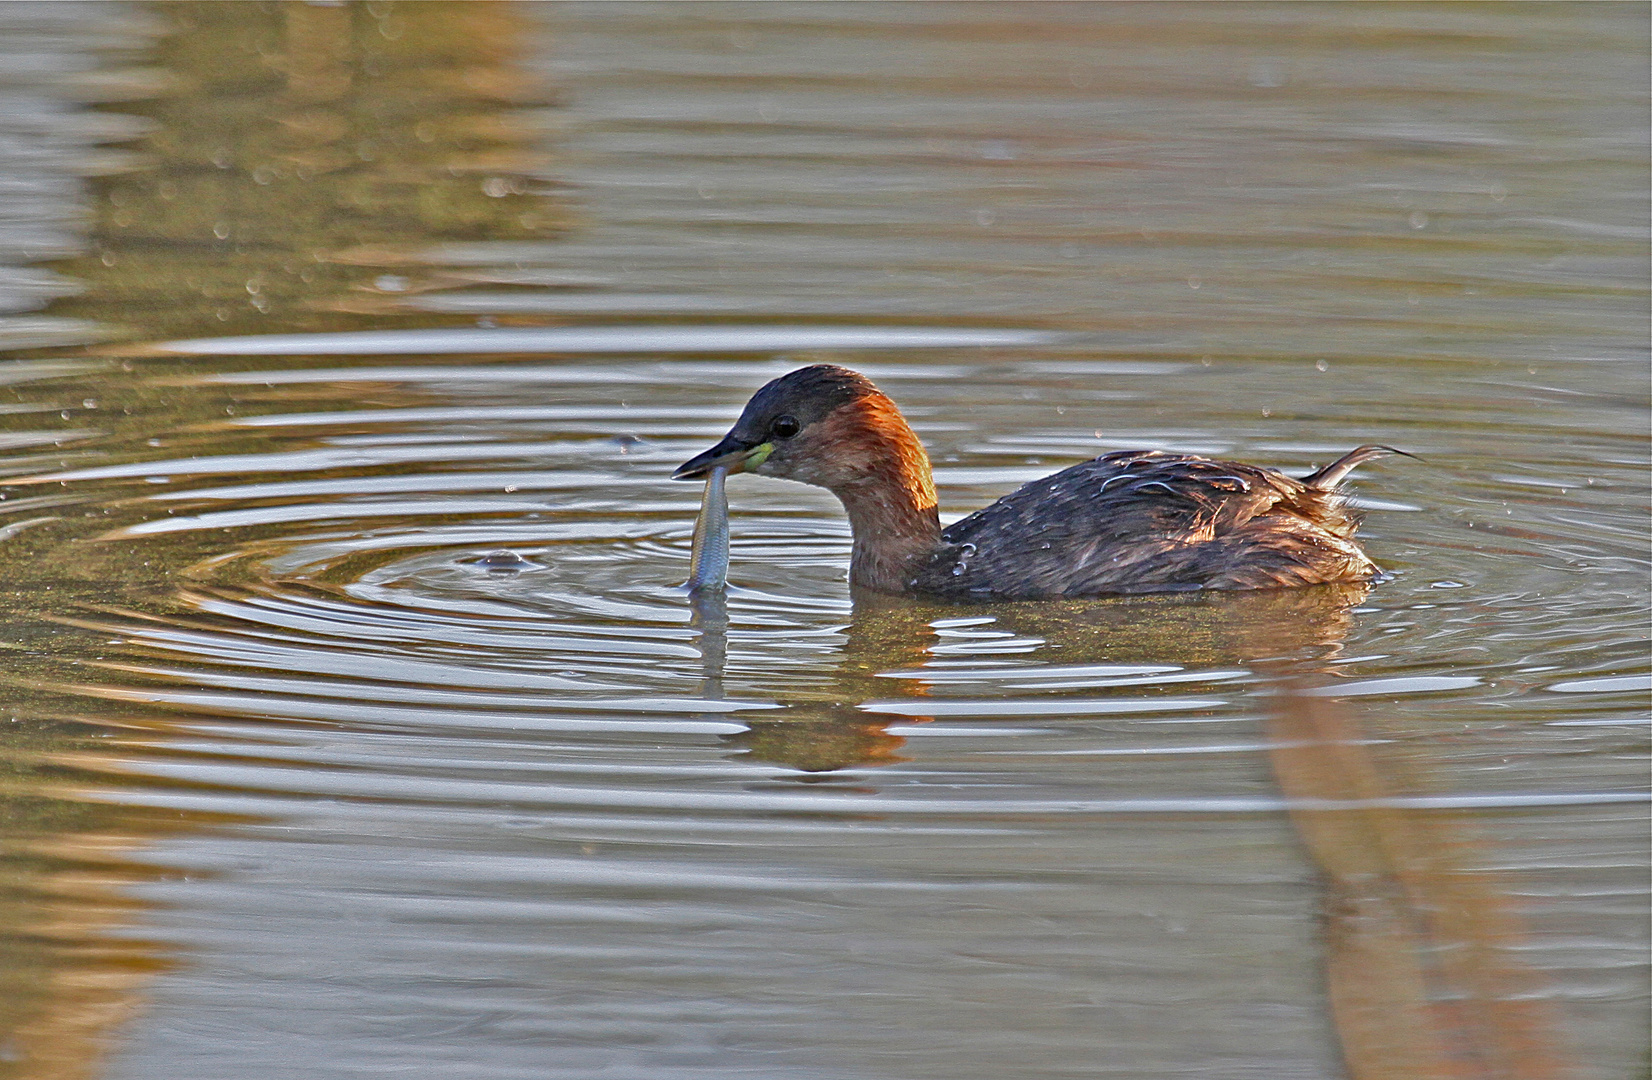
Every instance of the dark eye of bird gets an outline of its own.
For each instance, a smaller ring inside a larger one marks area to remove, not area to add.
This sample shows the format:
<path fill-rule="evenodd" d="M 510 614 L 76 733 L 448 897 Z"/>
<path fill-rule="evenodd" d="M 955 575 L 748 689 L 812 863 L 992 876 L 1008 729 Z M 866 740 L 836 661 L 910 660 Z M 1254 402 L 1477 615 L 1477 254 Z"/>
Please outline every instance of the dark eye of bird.
<path fill-rule="evenodd" d="M 790 415 L 782 415 L 774 420 L 771 426 L 771 434 L 778 438 L 789 438 L 797 434 L 800 429 L 798 421 Z"/>

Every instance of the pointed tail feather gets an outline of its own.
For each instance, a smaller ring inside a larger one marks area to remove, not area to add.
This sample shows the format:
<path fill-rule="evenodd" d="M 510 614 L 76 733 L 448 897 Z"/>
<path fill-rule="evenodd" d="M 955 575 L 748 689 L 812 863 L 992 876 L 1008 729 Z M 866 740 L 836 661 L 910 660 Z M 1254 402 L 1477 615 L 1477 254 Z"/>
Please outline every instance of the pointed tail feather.
<path fill-rule="evenodd" d="M 1352 450 L 1335 461 L 1303 478 L 1302 482 L 1311 488 L 1324 491 L 1331 491 L 1354 469 L 1365 462 L 1388 455 L 1400 455 L 1416 459 L 1415 455 L 1388 446 L 1378 445 L 1365 445 Z"/>

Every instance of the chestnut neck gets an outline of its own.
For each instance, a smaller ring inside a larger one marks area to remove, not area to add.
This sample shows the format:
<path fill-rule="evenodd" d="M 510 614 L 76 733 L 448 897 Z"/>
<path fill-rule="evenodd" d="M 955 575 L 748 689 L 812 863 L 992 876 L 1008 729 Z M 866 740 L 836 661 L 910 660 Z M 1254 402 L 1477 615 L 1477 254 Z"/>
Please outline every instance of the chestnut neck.
<path fill-rule="evenodd" d="M 842 426 L 835 434 L 840 467 L 829 486 L 847 510 L 853 541 L 850 576 L 851 584 L 883 592 L 896 593 L 909 591 L 908 583 L 917 567 L 940 546 L 940 524 L 929 459 L 920 441 L 889 399 L 879 394 L 861 399 L 832 417 Z"/>

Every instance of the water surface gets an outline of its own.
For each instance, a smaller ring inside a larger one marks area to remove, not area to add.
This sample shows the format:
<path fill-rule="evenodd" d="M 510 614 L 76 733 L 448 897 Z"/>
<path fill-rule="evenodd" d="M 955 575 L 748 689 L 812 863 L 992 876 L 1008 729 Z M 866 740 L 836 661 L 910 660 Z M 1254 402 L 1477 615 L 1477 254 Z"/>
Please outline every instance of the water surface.
<path fill-rule="evenodd" d="M 872 1080 L 1067 1077 L 1631 1077 L 1646 1073 L 1646 9 L 1629 5 L 462 5 L 0 6 L 7 117 L 0 147 L 0 561 L 6 580 L 3 1074 L 21 1077 L 785 1077 Z M 825 492 L 743 475 L 732 480 L 733 562 L 726 604 L 682 595 L 700 489 L 666 477 L 717 438 L 765 379 L 822 360 L 863 369 L 899 402 L 929 447 L 948 521 L 1061 466 L 1124 447 L 1232 455 L 1301 474 L 1364 441 L 1417 453 L 1364 467 L 1352 485 L 1385 580 L 1366 589 L 958 607 L 849 595 L 847 526 Z"/>

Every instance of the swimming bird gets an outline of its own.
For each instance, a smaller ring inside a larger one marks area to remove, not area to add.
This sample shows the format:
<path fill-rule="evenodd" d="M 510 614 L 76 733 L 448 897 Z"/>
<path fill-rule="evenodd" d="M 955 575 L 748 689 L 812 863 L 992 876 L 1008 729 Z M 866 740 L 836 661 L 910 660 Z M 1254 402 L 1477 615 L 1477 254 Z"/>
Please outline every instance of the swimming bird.
<path fill-rule="evenodd" d="M 1370 580 L 1380 571 L 1353 539 L 1357 523 L 1335 488 L 1356 466 L 1399 450 L 1363 445 L 1302 479 L 1244 463 L 1154 451 L 1110 453 L 1032 482 L 943 529 L 940 523 L 929 458 L 893 401 L 862 374 L 834 365 L 815 365 L 790 372 L 758 389 L 724 439 L 676 469 L 673 479 L 700 479 L 716 468 L 795 480 L 832 490 L 846 509 L 852 531 L 851 584 L 879 592 L 965 601 L 1010 600 L 1205 590 L 1260 589 Z"/>

